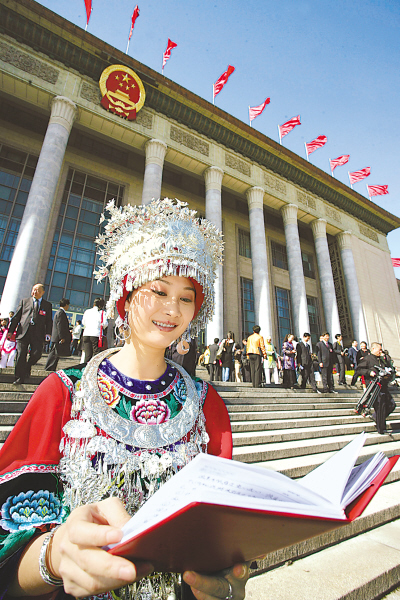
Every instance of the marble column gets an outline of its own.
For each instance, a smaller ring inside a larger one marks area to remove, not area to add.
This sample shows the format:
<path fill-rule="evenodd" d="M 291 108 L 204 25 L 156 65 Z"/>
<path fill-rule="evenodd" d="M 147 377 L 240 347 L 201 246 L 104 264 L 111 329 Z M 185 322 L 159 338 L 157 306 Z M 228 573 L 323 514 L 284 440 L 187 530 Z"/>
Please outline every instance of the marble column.
<path fill-rule="evenodd" d="M 29 296 L 36 279 L 56 189 L 59 179 L 70 132 L 77 112 L 76 105 L 66 97 L 57 96 L 52 101 L 50 118 L 21 223 L 17 240 L 5 285 L 0 308 L 1 314 L 7 314 L 11 310 L 15 310 L 21 298 Z"/>
<path fill-rule="evenodd" d="M 221 190 L 223 175 L 223 170 L 217 167 L 213 166 L 207 169 L 204 173 L 205 183 L 205 202 L 206 218 L 210 221 L 222 232 L 222 217 Z M 213 343 L 216 336 L 220 340 L 224 338 L 223 315 L 223 276 L 222 265 L 219 265 L 216 279 L 214 287 L 215 295 L 215 310 L 213 319 L 207 326 L 207 333 L 206 337 L 208 345 Z"/>
<path fill-rule="evenodd" d="M 348 231 L 340 232 L 336 237 L 340 252 L 342 265 L 350 311 L 354 337 L 358 342 L 365 341 L 368 343 L 367 331 L 362 306 L 355 265 L 351 242 L 352 234 Z"/>
<path fill-rule="evenodd" d="M 251 254 L 252 265 L 253 285 L 255 316 L 255 323 L 261 327 L 261 334 L 264 338 L 272 333 L 271 307 L 269 285 L 269 274 L 265 230 L 263 206 L 264 189 L 260 187 L 252 187 L 246 191 L 249 211 Z"/>
<path fill-rule="evenodd" d="M 297 219 L 297 206 L 294 204 L 287 204 L 282 207 L 281 211 L 283 218 L 285 233 L 290 283 L 291 305 L 293 320 L 293 332 L 300 340 L 304 332 L 309 332 L 309 320 L 305 284 Z"/>
<path fill-rule="evenodd" d="M 145 168 L 142 197 L 142 204 L 146 205 L 154 199 L 159 199 L 161 195 L 162 174 L 165 155 L 167 150 L 167 146 L 162 140 L 152 139 L 145 144 L 145 152 L 146 156 L 145 163 Z"/>
<path fill-rule="evenodd" d="M 326 233 L 326 220 L 320 218 L 311 222 L 312 231 L 313 231 L 317 262 L 322 296 L 322 300 L 325 319 L 326 330 L 330 333 L 331 339 L 334 339 L 335 334 L 340 333 L 341 331 L 336 297 L 332 269 Z"/>

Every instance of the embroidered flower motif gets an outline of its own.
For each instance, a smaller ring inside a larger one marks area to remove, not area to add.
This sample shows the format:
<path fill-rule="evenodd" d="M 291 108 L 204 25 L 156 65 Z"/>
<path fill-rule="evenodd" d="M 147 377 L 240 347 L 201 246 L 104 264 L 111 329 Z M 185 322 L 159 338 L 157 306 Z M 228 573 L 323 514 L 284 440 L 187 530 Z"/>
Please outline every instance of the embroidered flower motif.
<path fill-rule="evenodd" d="M 15 496 L 8 497 L 1 509 L 1 516 L 0 525 L 4 530 L 11 531 L 25 530 L 43 525 L 47 523 L 62 523 L 66 513 L 65 509 L 58 498 L 53 493 L 46 490 L 40 490 L 36 492 L 31 490 L 27 492 L 22 492 Z"/>
<path fill-rule="evenodd" d="M 144 424 L 160 424 L 166 422 L 170 416 L 170 410 L 166 403 L 159 399 L 151 399 L 147 400 L 141 400 L 131 410 L 131 420 L 137 422 Z"/>
<path fill-rule="evenodd" d="M 113 408 L 118 404 L 120 400 L 120 396 L 116 388 L 112 385 L 110 381 L 101 375 L 99 375 L 98 380 L 98 384 L 100 392 L 107 405 Z"/>
<path fill-rule="evenodd" d="M 187 397 L 187 393 L 186 386 L 182 377 L 180 377 L 175 387 L 174 392 L 173 392 L 175 397 L 180 404 L 182 404 L 186 401 Z"/>

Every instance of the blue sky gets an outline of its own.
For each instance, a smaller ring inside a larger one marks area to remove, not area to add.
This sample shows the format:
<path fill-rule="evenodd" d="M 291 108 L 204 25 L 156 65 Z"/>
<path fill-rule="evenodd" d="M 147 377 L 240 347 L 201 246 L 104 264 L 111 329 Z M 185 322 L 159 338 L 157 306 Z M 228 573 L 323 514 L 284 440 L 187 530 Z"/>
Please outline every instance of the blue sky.
<path fill-rule="evenodd" d="M 400 0 L 280 0 L 212 1 L 176 0 L 169 2 L 154 0 L 138 0 L 140 15 L 136 23 L 129 50 L 130 56 L 161 73 L 162 56 L 169 38 L 178 44 L 166 65 L 164 75 L 207 100 L 212 101 L 212 85 L 230 63 L 236 68 L 227 85 L 216 98 L 216 105 L 248 124 L 248 106 L 261 104 L 268 95 L 272 100 L 260 117 L 253 121 L 253 127 L 278 142 L 278 125 L 300 113 L 302 124 L 284 138 L 283 145 L 305 158 L 304 143 L 320 135 L 328 136 L 328 143 L 310 156 L 310 162 L 329 173 L 329 159 L 350 153 L 350 163 L 335 170 L 336 178 L 348 185 L 348 172 L 371 166 L 371 176 L 354 185 L 354 189 L 366 197 L 366 184 L 388 184 L 390 194 L 372 199 L 379 205 L 400 217 L 400 159 L 399 143 L 400 125 Z M 93 10 L 87 31 L 125 53 L 135 0 L 93 0 Z M 84 0 L 40 0 L 43 5 L 84 29 L 86 22 Z M 392 257 L 400 257 L 400 229 L 388 236 Z M 400 267 L 395 273 L 400 279 Z"/>

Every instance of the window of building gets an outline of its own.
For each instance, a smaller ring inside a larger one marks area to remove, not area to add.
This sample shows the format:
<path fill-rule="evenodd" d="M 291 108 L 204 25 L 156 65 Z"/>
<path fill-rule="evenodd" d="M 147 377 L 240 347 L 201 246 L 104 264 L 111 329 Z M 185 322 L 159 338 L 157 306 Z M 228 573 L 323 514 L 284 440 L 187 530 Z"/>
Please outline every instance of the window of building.
<path fill-rule="evenodd" d="M 243 257 L 250 258 L 251 258 L 251 253 L 250 234 L 249 232 L 241 229 L 238 230 L 239 244 L 239 255 Z"/>
<path fill-rule="evenodd" d="M 0 295 L 2 294 L 14 249 L 26 203 L 37 163 L 37 157 L 0 144 Z"/>
<path fill-rule="evenodd" d="M 288 270 L 287 252 L 285 246 L 278 243 L 274 241 L 271 241 L 272 258 L 273 266 L 278 267 L 282 269 Z"/>
<path fill-rule="evenodd" d="M 312 255 L 309 254 L 303 251 L 302 252 L 302 260 L 303 266 L 304 276 L 310 278 L 315 279 L 314 261 Z"/>
<path fill-rule="evenodd" d="M 289 290 L 283 288 L 275 287 L 275 298 L 278 328 L 278 341 L 277 348 L 281 349 L 282 347 L 284 337 L 289 333 L 293 333 L 292 329 L 292 325 L 290 301 L 290 297 Z"/>
<path fill-rule="evenodd" d="M 307 304 L 309 320 L 311 339 L 313 346 L 319 341 L 319 338 L 322 333 L 321 326 L 319 310 L 319 305 L 317 297 L 311 297 L 307 296 Z"/>
<path fill-rule="evenodd" d="M 92 306 L 95 297 L 101 297 L 106 299 L 109 293 L 109 285 L 104 282 L 97 282 L 93 277 L 93 271 L 100 263 L 99 258 L 96 253 L 95 239 L 104 229 L 106 220 L 99 227 L 99 218 L 107 203 L 114 198 L 117 205 L 121 205 L 124 188 L 112 183 L 71 169 L 68 175 L 53 241 L 46 279 L 46 283 L 49 287 L 48 298 L 52 303 L 58 303 L 62 297 L 70 298 L 70 311 L 81 312 Z"/>
<path fill-rule="evenodd" d="M 249 279 L 241 277 L 240 279 L 241 297 L 242 330 L 242 339 L 246 339 L 250 335 L 253 333 L 253 328 L 255 324 L 254 296 L 253 289 L 253 281 Z"/>

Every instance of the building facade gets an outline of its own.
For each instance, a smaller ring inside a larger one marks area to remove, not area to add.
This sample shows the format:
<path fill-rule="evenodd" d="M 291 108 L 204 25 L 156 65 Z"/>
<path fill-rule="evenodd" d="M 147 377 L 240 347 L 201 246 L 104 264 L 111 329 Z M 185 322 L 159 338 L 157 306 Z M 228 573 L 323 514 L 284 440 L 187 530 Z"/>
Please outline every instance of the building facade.
<path fill-rule="evenodd" d="M 225 242 L 225 260 L 216 282 L 216 314 L 205 335 L 208 342 L 233 330 L 238 340 L 248 335 L 255 323 L 279 345 L 289 331 L 298 336 L 309 329 L 315 342 L 322 331 L 341 332 L 348 344 L 352 340 L 381 341 L 400 365 L 400 298 L 388 248 L 387 233 L 400 226 L 400 220 L 306 161 L 235 118 L 65 20 L 31 0 L 0 0 L 0 271 L 1 315 L 7 315 L 39 280 L 46 283 L 46 297 L 56 306 L 62 296 L 70 298 L 73 321 L 99 296 L 107 297 L 107 287 L 91 278 L 97 260 L 94 241 L 99 232 L 99 217 L 108 201 L 114 198 L 119 205 L 145 203 L 159 197 L 177 197 L 222 228 Z M 146 96 L 144 104 L 133 121 L 103 108 L 99 82 L 104 69 L 117 64 L 133 70 L 142 82 Z"/>

